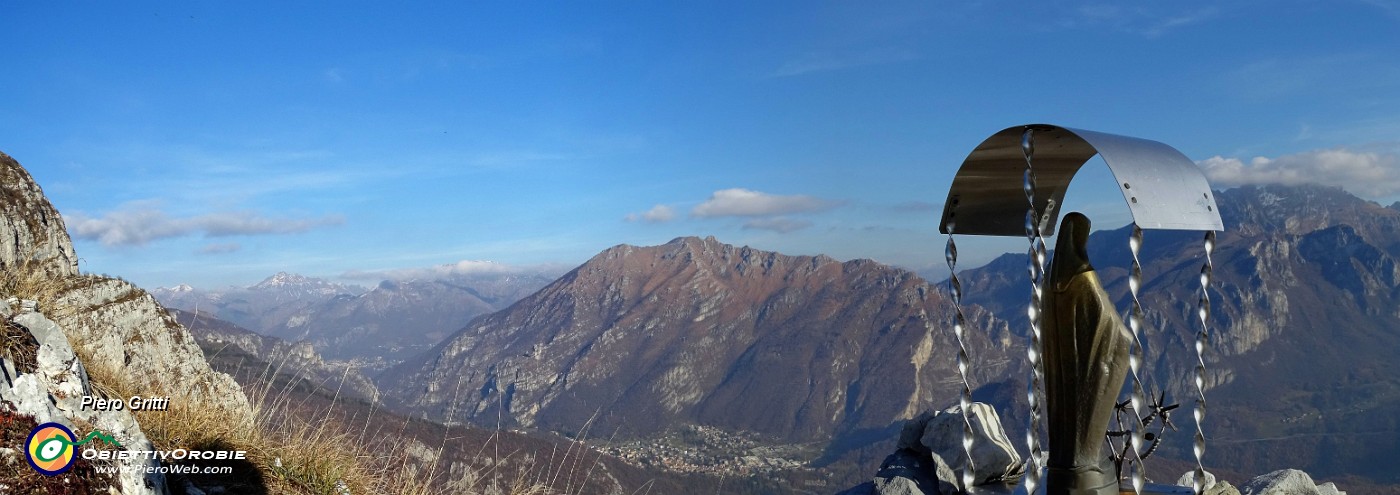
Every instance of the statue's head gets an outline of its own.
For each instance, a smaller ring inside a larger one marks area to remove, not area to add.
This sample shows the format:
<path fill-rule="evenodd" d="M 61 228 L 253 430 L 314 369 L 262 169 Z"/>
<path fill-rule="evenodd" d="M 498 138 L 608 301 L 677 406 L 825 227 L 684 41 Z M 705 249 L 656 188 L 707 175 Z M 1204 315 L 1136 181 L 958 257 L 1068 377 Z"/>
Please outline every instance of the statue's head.
<path fill-rule="evenodd" d="M 1063 217 L 1060 223 L 1056 241 L 1054 256 L 1049 273 L 1052 280 L 1059 281 L 1067 281 L 1070 277 L 1093 269 L 1089 261 L 1087 250 L 1087 243 L 1091 227 L 1091 221 L 1086 216 L 1078 212 L 1071 212 Z"/>

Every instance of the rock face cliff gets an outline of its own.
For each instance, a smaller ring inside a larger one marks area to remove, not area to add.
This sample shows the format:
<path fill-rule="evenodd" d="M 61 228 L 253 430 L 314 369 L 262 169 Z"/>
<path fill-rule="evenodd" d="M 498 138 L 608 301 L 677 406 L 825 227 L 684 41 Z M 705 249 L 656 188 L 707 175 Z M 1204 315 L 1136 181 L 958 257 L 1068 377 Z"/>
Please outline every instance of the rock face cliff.
<path fill-rule="evenodd" d="M 495 425 L 498 421 L 577 433 L 592 421 L 594 431 L 617 432 L 617 438 L 644 437 L 683 425 L 706 425 L 781 441 L 825 443 L 862 430 L 889 429 L 931 407 L 931 400 L 955 394 L 953 361 L 947 351 L 952 345 L 948 301 L 917 275 L 867 260 L 840 262 L 824 256 L 790 256 L 690 237 L 653 247 L 617 246 L 606 250 L 537 293 L 504 310 L 478 318 L 420 360 L 391 370 L 380 383 L 390 401 L 436 418 Z M 971 344 L 992 363 L 978 371 L 988 376 L 1006 373 L 1008 329 L 984 312 L 969 308 Z"/>
<path fill-rule="evenodd" d="M 178 323 L 145 291 L 123 280 L 82 276 L 55 301 L 55 306 L 68 309 L 57 313 L 54 318 L 66 331 L 69 337 L 89 352 L 89 366 L 103 366 L 124 374 L 142 389 L 182 398 L 190 403 L 225 409 L 236 416 L 245 415 L 251 418 L 251 408 L 240 386 L 228 375 L 211 370 L 193 337 Z"/>
<path fill-rule="evenodd" d="M 44 196 L 41 189 L 33 180 L 29 173 L 7 154 L 0 152 L 0 269 L 13 270 L 28 264 L 36 264 L 56 276 L 72 276 L 78 274 L 77 258 L 70 238 L 60 215 Z"/>
<path fill-rule="evenodd" d="M 227 375 L 212 371 L 189 333 L 171 318 L 152 296 L 123 280 L 79 274 L 72 244 L 59 215 L 24 169 L 10 157 L 0 152 L 0 269 L 0 296 L 40 299 L 17 312 L 4 312 L 4 323 L 22 326 L 37 339 L 41 361 L 54 370 L 40 366 L 37 372 L 7 372 L 12 391 L 23 385 L 27 394 L 48 394 L 47 407 L 32 406 L 28 395 L 0 394 L 0 405 L 69 425 L 98 428 L 131 440 L 133 446 L 149 445 L 131 417 L 96 418 L 71 403 L 83 394 L 91 395 L 95 385 L 88 382 L 86 370 L 100 368 L 141 393 L 170 397 L 170 402 L 193 408 L 216 408 L 231 422 L 252 422 L 251 406 L 238 384 Z M 164 486 L 154 481 L 138 489 L 124 482 L 118 488 L 124 493 L 163 492 Z M 29 385 L 27 379 L 47 385 L 47 390 Z"/>

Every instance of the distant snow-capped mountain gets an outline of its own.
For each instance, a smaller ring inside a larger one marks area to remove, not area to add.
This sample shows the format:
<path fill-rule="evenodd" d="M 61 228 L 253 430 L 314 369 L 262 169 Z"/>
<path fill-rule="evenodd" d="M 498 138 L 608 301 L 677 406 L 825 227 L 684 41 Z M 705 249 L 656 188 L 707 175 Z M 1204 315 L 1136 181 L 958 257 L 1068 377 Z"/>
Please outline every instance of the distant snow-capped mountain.
<path fill-rule="evenodd" d="M 153 293 L 166 306 L 208 315 L 263 334 L 291 341 L 306 341 L 328 359 L 356 361 L 370 371 L 384 368 L 414 354 L 427 350 L 475 316 L 501 309 L 549 283 L 554 278 L 546 273 L 523 272 L 453 275 L 432 279 L 385 281 L 370 289 L 280 271 L 251 287 L 204 290 L 183 284 L 177 287 L 156 289 Z"/>

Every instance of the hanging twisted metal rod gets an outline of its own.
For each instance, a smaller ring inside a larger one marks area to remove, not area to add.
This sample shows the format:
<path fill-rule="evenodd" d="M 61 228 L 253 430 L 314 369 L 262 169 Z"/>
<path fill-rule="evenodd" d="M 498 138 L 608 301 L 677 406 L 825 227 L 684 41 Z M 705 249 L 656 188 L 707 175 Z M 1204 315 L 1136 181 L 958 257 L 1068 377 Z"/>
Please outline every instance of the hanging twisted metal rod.
<path fill-rule="evenodd" d="M 1128 325 L 1133 337 L 1129 354 L 1130 371 L 1133 383 L 1132 393 L 1130 403 L 1134 416 L 1143 417 L 1146 399 L 1141 374 L 1141 370 L 1144 358 L 1142 335 L 1143 310 L 1139 296 L 1142 280 L 1141 262 L 1139 256 L 1143 239 L 1143 233 L 1140 227 L 1134 222 L 1129 241 L 1132 261 L 1128 282 L 1132 301 L 1132 306 L 1128 316 Z M 1130 443 L 1133 456 L 1132 468 L 1130 474 L 1132 486 L 1135 494 L 1140 495 L 1145 485 L 1145 466 L 1143 466 L 1143 453 L 1145 441 L 1143 424 L 1137 423 L 1132 427 Z"/>
<path fill-rule="evenodd" d="M 1027 389 L 1029 408 L 1028 427 L 1026 438 L 1029 456 L 1024 482 L 1028 494 L 1034 494 L 1041 481 L 1041 461 L 1042 451 L 1039 437 L 1042 429 L 1040 407 L 1042 396 L 1043 369 L 1041 361 L 1042 343 L 1040 316 L 1042 306 L 1046 251 L 1042 231 L 1043 219 L 1035 205 L 1036 185 L 1036 175 L 1033 167 L 1034 145 L 1034 129 L 1028 126 L 1022 133 L 1022 152 L 1026 165 L 1023 177 L 1023 187 L 1028 205 L 1025 220 L 1025 233 L 1029 243 L 1028 254 L 1028 269 L 1031 286 L 1031 300 L 1027 308 L 1031 337 L 1026 354 L 1030 365 L 1030 377 Z"/>
<path fill-rule="evenodd" d="M 1197 400 L 1194 412 L 1196 427 L 1193 450 L 1196 462 L 1193 485 L 1195 495 L 1203 495 L 1205 488 L 1205 471 L 1203 465 L 1203 458 L 1205 447 L 1205 438 L 1202 425 L 1206 409 L 1206 400 L 1204 394 L 1205 382 L 1205 365 L 1203 356 L 1209 337 L 1209 321 L 1211 307 L 1209 291 L 1213 270 L 1211 255 L 1214 247 L 1216 235 L 1215 231 L 1207 231 L 1203 241 L 1205 260 L 1201 270 L 1200 283 L 1200 294 L 1198 315 L 1201 325 L 1196 334 L 1194 346 L 1198 363 L 1195 369 L 1195 386 L 1197 394 Z"/>
<path fill-rule="evenodd" d="M 968 377 L 970 361 L 965 341 L 966 320 L 961 306 L 962 292 L 961 282 L 957 275 L 956 264 L 958 255 L 951 223 L 948 227 L 947 244 L 945 250 L 945 257 L 950 270 L 949 289 L 954 308 L 954 332 L 958 348 L 956 362 L 962 386 L 959 397 L 959 402 L 963 426 L 962 444 L 964 451 L 965 466 L 961 478 L 963 492 L 967 492 L 974 483 L 974 465 L 972 455 L 973 440 L 974 436 L 970 419 L 971 389 Z"/>

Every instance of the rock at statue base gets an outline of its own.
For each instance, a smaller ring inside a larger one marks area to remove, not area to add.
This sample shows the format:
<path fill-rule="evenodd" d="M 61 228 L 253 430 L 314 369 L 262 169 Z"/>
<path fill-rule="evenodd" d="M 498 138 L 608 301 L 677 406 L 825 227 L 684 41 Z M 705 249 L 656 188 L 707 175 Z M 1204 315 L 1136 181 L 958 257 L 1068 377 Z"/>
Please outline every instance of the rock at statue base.
<path fill-rule="evenodd" d="M 1176 485 L 1186 487 L 1194 488 L 1194 483 L 1195 471 L 1191 470 L 1186 472 L 1177 480 Z M 1211 492 L 1212 488 L 1216 485 L 1217 481 L 1216 476 L 1208 471 L 1204 471 L 1205 482 L 1203 492 L 1207 493 Z"/>
<path fill-rule="evenodd" d="M 1242 495 L 1239 490 L 1227 481 L 1221 480 L 1217 480 L 1213 474 L 1206 470 L 1205 475 L 1205 482 L 1204 495 Z M 1177 481 L 1176 485 L 1193 489 L 1194 477 L 1194 470 L 1185 472 Z"/>
<path fill-rule="evenodd" d="M 984 403 L 971 403 L 969 416 L 974 436 L 971 454 L 972 460 L 974 485 L 1015 479 L 1023 472 L 1024 463 L 1006 435 L 999 416 L 994 408 Z M 966 465 L 966 456 L 962 447 L 963 426 L 960 406 L 953 406 L 943 411 L 922 415 L 907 423 L 901 436 L 900 446 L 936 455 L 948 464 L 953 472 L 962 473 Z M 919 431 L 918 440 L 914 441 L 914 433 Z"/>
<path fill-rule="evenodd" d="M 967 461 L 961 444 L 963 423 L 960 407 L 954 406 L 942 411 L 924 413 L 906 422 L 901 432 L 896 451 L 885 459 L 873 480 L 844 491 L 838 495 L 930 495 L 959 493 L 961 472 Z M 1016 480 L 1024 470 L 1024 463 L 1007 437 L 999 416 L 991 406 L 983 403 L 972 403 L 968 411 L 974 437 L 972 453 L 974 484 L 979 485 Z"/>
<path fill-rule="evenodd" d="M 836 494 L 837 495 L 876 495 L 875 486 L 873 482 L 866 482 Z"/>
<path fill-rule="evenodd" d="M 1344 491 L 1339 491 L 1334 483 L 1325 483 L 1319 487 L 1306 472 L 1294 469 L 1284 469 L 1260 476 L 1241 486 L 1242 495 L 1345 495 Z"/>

